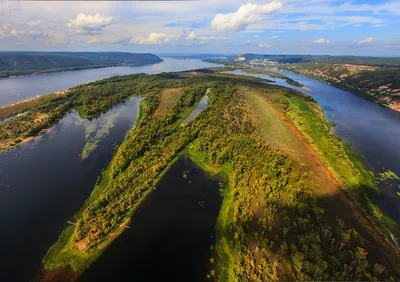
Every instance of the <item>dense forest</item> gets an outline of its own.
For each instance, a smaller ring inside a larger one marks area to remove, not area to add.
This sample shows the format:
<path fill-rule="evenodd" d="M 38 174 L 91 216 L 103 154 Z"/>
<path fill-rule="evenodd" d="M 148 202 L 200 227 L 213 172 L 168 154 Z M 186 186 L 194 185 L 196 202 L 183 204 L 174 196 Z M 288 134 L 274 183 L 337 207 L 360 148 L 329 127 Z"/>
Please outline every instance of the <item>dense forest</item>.
<path fill-rule="evenodd" d="M 72 70 L 122 65 L 139 66 L 161 62 L 162 62 L 162 59 L 155 55 L 148 53 L 109 52 L 0 52 L 0 77 L 16 76 L 40 73 L 45 72 L 67 70 Z"/>
<path fill-rule="evenodd" d="M 148 75 L 143 74 L 115 77 L 76 87 L 59 96 L 52 96 L 21 111 L 30 113 L 20 117 L 29 120 L 34 113 L 47 113 L 47 123 L 54 122 L 73 109 L 78 109 L 81 115 L 88 118 L 97 116 L 115 104 L 136 95 L 144 97 L 141 103 L 139 117 L 136 125 L 117 149 L 113 158 L 98 180 L 90 197 L 75 217 L 75 222 L 64 230 L 57 241 L 49 250 L 43 261 L 45 274 L 69 265 L 77 273 L 88 267 L 123 230 L 147 194 L 151 192 L 171 164 L 183 154 L 189 157 L 206 171 L 221 175 L 224 179 L 223 202 L 216 225 L 217 241 L 214 267 L 207 276 L 211 279 L 225 281 L 310 280 L 394 280 L 400 277 L 399 250 L 387 236 L 391 233 L 398 237 L 396 227 L 384 225 L 371 199 L 378 193 L 373 177 L 356 159 L 349 148 L 330 132 L 330 128 L 316 102 L 311 98 L 296 91 L 263 83 L 260 79 L 226 74 L 210 70 L 198 70 L 189 72 Z M 182 126 L 182 122 L 206 93 L 209 98 L 207 107 L 193 120 Z"/>

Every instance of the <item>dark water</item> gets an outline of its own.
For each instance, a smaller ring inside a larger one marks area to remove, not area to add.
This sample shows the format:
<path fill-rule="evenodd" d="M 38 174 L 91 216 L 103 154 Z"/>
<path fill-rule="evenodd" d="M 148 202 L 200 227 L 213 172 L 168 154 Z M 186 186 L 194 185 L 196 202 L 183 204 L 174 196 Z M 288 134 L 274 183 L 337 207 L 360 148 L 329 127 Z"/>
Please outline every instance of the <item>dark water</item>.
<path fill-rule="evenodd" d="M 209 99 L 207 95 L 205 96 L 204 96 L 197 106 L 182 122 L 182 123 L 186 123 L 190 121 L 195 118 L 198 114 L 208 106 L 208 99 Z"/>
<path fill-rule="evenodd" d="M 78 85 L 118 75 L 141 73 L 155 74 L 155 73 L 181 71 L 202 68 L 213 67 L 217 65 L 215 64 L 204 62 L 198 59 L 184 59 L 163 58 L 163 62 L 155 64 L 138 67 L 110 67 L 95 69 L 91 69 L 72 71 L 67 71 L 44 74 L 0 80 L 0 106 L 11 104 L 16 102 L 54 92 L 63 90 Z"/>
<path fill-rule="evenodd" d="M 211 246 L 215 243 L 215 232 L 214 228 L 222 200 L 219 190 L 219 180 L 211 178 L 198 168 L 189 159 L 181 158 L 171 167 L 157 186 L 156 190 L 152 192 L 134 214 L 130 226 L 100 257 L 82 276 L 78 281 L 203 281 L 207 280 L 206 275 L 212 268 L 210 261 L 212 254 Z"/>
<path fill-rule="evenodd" d="M 49 133 L 5 154 L 0 156 L 0 262 L 1 268 L 0 281 L 28 281 L 34 277 L 41 265 L 41 261 L 48 249 L 57 239 L 62 230 L 66 227 L 66 222 L 78 211 L 90 194 L 99 175 L 104 166 L 112 157 L 114 144 L 121 142 L 137 118 L 137 109 L 141 98 L 137 97 L 117 106 L 98 118 L 97 123 L 102 124 L 101 120 L 109 120 L 112 115 L 114 127 L 109 128 L 109 134 L 103 137 L 99 145 L 85 161 L 80 158 L 85 142 L 85 127 L 96 122 L 89 123 L 81 120 L 76 112 L 69 113 L 53 127 Z"/>
<path fill-rule="evenodd" d="M 335 134 L 341 137 L 346 142 L 350 142 L 354 151 L 366 155 L 361 160 L 369 170 L 378 173 L 390 170 L 400 176 L 400 113 L 389 109 L 364 98 L 311 78 L 305 76 L 283 71 L 275 71 L 285 75 L 299 82 L 308 87 L 310 91 L 292 86 L 287 84 L 285 80 L 281 79 L 272 78 L 267 75 L 259 74 L 249 74 L 239 71 L 235 71 L 234 73 L 254 76 L 274 80 L 279 85 L 299 90 L 308 94 L 316 100 L 324 111 L 327 119 L 337 125 L 334 129 Z M 400 192 L 400 181 L 396 180 L 389 180 L 379 185 L 384 195 L 378 198 L 377 202 L 384 214 L 388 215 L 396 221 L 399 226 L 400 222 L 400 197 L 395 193 Z"/>

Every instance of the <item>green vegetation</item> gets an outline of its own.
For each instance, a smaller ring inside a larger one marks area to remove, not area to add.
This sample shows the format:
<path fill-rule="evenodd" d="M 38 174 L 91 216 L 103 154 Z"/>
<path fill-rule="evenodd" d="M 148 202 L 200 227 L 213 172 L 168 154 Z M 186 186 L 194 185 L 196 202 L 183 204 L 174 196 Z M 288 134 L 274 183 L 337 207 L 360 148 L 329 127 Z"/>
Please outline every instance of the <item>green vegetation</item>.
<path fill-rule="evenodd" d="M 222 281 L 313 280 L 385 280 L 400 276 L 398 253 L 369 222 L 366 226 L 359 222 L 367 222 L 362 213 L 336 213 L 325 207 L 327 202 L 337 205 L 348 205 L 336 194 L 325 194 L 323 198 L 319 192 L 331 180 L 325 175 L 319 176 L 308 173 L 312 170 L 268 140 L 282 141 L 279 136 L 269 139 L 267 134 L 277 134 L 275 124 L 285 124 L 281 119 L 284 115 L 302 132 L 329 167 L 333 174 L 358 201 L 370 203 L 369 195 L 377 192 L 373 178 L 342 143 L 330 132 L 330 128 L 317 104 L 309 97 L 284 88 L 265 84 L 243 77 L 203 71 L 172 74 L 127 76 L 108 79 L 71 90 L 71 107 L 82 106 L 84 112 L 91 114 L 104 111 L 115 101 L 125 99 L 133 93 L 145 97 L 141 104 L 140 120 L 117 150 L 113 159 L 102 174 L 85 206 L 75 215 L 76 225 L 68 227 L 43 259 L 44 268 L 49 271 L 69 265 L 77 272 L 89 266 L 118 235 L 143 200 L 153 189 L 172 163 L 184 153 L 209 173 L 222 175 L 225 183 L 224 198 L 216 226 L 218 258 L 212 261 L 217 268 L 209 273 L 210 277 L 217 277 Z M 210 89 L 208 107 L 185 126 L 179 125 L 205 94 L 206 89 Z M 264 112 L 259 104 L 269 102 L 268 116 L 263 118 Z M 261 123 L 272 120 L 266 127 Z"/>
<path fill-rule="evenodd" d="M 266 70 L 251 68 L 243 68 L 243 71 L 247 73 L 254 74 L 265 74 L 269 76 L 274 78 L 278 78 L 286 80 L 287 83 L 294 86 L 298 87 L 300 88 L 305 86 L 302 84 L 290 78 L 278 73 Z"/>
<path fill-rule="evenodd" d="M 139 66 L 161 62 L 163 60 L 155 55 L 147 53 L 143 54 L 139 54 L 122 52 L 0 52 L 0 77 L 16 76 L 66 70 L 74 70 L 90 68 L 95 68 L 122 65 Z"/>
<path fill-rule="evenodd" d="M 85 128 L 85 136 L 86 142 L 82 152 L 81 157 L 83 160 L 87 159 L 90 155 L 97 147 L 98 143 L 107 136 L 108 136 L 111 128 L 114 127 L 114 122 L 120 113 L 118 112 L 103 119 L 91 121 L 85 120 L 80 121 Z"/>

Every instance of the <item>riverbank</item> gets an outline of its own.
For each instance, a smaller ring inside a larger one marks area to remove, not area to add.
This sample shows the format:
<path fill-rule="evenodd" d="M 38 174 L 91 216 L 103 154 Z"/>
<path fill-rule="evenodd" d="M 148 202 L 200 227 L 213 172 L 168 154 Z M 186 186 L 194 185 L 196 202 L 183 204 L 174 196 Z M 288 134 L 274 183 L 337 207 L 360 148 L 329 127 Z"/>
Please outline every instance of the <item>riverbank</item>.
<path fill-rule="evenodd" d="M 295 70 L 297 69 L 293 69 L 279 68 L 282 70 L 289 71 L 300 75 L 304 75 L 310 78 L 318 80 L 329 85 L 332 85 L 343 90 L 363 98 L 371 101 L 382 106 L 390 109 L 397 112 L 400 112 L 400 101 L 394 102 L 391 104 L 384 103 L 379 100 L 379 97 L 371 97 L 367 95 L 363 94 L 364 93 L 362 89 L 358 90 L 361 92 L 355 91 L 354 92 L 354 88 L 346 86 L 346 84 L 326 80 L 319 76 L 309 75 L 311 74 L 306 73 L 306 74 L 300 71 Z"/>

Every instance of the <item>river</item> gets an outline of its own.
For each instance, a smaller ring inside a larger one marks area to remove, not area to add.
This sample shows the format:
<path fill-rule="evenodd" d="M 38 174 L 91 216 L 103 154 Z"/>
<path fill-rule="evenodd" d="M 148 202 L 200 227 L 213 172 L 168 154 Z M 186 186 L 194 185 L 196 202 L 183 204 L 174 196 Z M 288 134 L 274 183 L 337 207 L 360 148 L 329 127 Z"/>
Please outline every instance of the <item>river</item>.
<path fill-rule="evenodd" d="M 208 281 L 207 276 L 214 266 L 210 260 L 213 255 L 212 249 L 215 245 L 215 225 L 222 201 L 220 193 L 220 181 L 208 175 L 194 164 L 191 160 L 181 157 L 176 163 L 172 165 L 157 185 L 156 190 L 151 193 L 135 212 L 130 226 L 83 274 L 78 281 L 194 281 Z"/>
<path fill-rule="evenodd" d="M 159 63 L 137 67 L 120 66 L 118 67 L 109 67 L 94 69 L 88 69 L 72 71 L 66 71 L 50 73 L 21 77 L 5 79 L 0 79 L 0 107 L 46 94 L 63 90 L 78 85 L 87 83 L 117 75 L 121 75 L 141 73 L 153 74 L 157 73 L 182 71 L 216 66 L 216 64 L 205 62 L 198 59 L 185 59 L 163 58 L 164 61 Z"/>
<path fill-rule="evenodd" d="M 400 176 L 400 113 L 375 103 L 369 100 L 343 90 L 315 79 L 301 75 L 285 71 L 270 70 L 284 75 L 299 82 L 309 88 L 308 90 L 287 84 L 284 79 L 274 78 L 264 74 L 250 74 L 236 69 L 233 73 L 253 76 L 273 80 L 278 85 L 296 89 L 308 94 L 314 98 L 323 110 L 328 121 L 335 123 L 334 133 L 346 142 L 352 143 L 353 152 L 361 153 L 366 157 L 360 159 L 366 166 L 370 170 L 376 174 L 391 170 Z M 400 191 L 400 180 L 388 180 L 378 184 L 383 193 L 376 201 L 383 213 L 389 216 L 396 221 L 399 226 L 400 222 L 400 198 L 396 193 Z"/>

